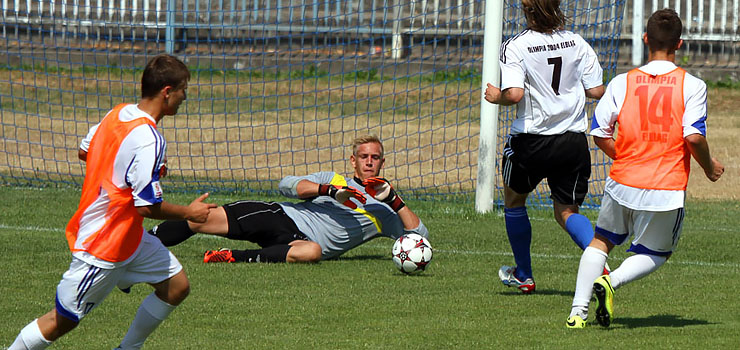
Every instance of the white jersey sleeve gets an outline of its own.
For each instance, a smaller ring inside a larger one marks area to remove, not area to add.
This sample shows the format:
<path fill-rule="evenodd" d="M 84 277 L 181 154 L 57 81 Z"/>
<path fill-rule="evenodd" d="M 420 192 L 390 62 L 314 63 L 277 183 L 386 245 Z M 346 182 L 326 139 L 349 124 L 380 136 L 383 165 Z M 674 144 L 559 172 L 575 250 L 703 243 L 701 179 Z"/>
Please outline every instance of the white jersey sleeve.
<path fill-rule="evenodd" d="M 502 91 L 509 88 L 525 88 L 526 70 L 523 58 L 519 49 L 516 45 L 510 45 L 511 42 L 517 39 L 517 37 L 526 33 L 526 31 L 502 43 L 500 51 L 500 56 L 501 84 L 500 88 Z"/>
<path fill-rule="evenodd" d="M 99 122 L 98 124 L 96 124 L 90 128 L 87 134 L 82 140 L 80 144 L 79 149 L 80 149 L 86 152 L 89 150 L 89 146 L 92 139 L 100 124 Z"/>
<path fill-rule="evenodd" d="M 512 124 L 511 129 L 512 134 L 524 133 L 546 135 L 562 134 L 569 131 L 576 132 L 585 132 L 589 124 L 584 111 L 586 97 L 585 90 L 603 85 L 603 72 L 595 52 L 585 40 L 577 34 L 567 31 L 558 31 L 551 33 L 541 33 L 527 29 L 503 43 L 501 47 L 501 89 L 514 88 L 524 88 L 524 95 L 517 105 L 517 117 Z"/>
<path fill-rule="evenodd" d="M 581 50 L 583 59 L 579 61 L 582 65 L 578 71 L 583 72 L 583 74 L 581 82 L 585 90 L 600 86 L 604 84 L 603 69 L 598 61 L 598 57 L 592 47 L 581 37 L 577 35 L 577 39 L 582 42 L 579 46 Z"/>
<path fill-rule="evenodd" d="M 598 103 L 594 111 L 591 123 L 591 128 L 590 135 L 603 138 L 612 138 L 615 130 L 615 126 L 625 98 L 626 84 L 626 72 L 614 78 L 607 86 L 604 94 Z"/>
<path fill-rule="evenodd" d="M 705 82 L 687 73 L 684 82 L 684 94 L 685 106 L 683 122 L 683 133 L 684 137 L 694 134 L 700 134 L 706 136 L 707 104 L 707 91 Z"/>
<path fill-rule="evenodd" d="M 120 188 L 131 188 L 135 206 L 148 206 L 162 202 L 162 190 L 159 182 L 160 172 L 166 149 L 166 143 L 164 138 L 155 127 L 148 124 L 143 124 L 132 129 L 122 142 L 114 162 L 113 183 Z M 147 113 L 142 111 L 134 104 L 124 107 L 119 114 L 119 120 L 128 121 L 143 117 L 152 119 Z"/>
<path fill-rule="evenodd" d="M 121 166 L 127 164 L 125 170 L 125 179 L 126 185 L 132 189 L 135 206 L 148 206 L 162 202 L 162 190 L 159 181 L 159 171 L 165 151 L 166 145 L 162 136 L 155 128 L 149 125 L 142 125 L 132 130 L 124 140 L 121 146 L 121 150 L 127 149 L 133 157 L 130 159 L 122 159 Z M 117 158 L 116 164 L 118 167 L 119 163 Z M 122 166 L 117 170 L 123 170 Z"/>

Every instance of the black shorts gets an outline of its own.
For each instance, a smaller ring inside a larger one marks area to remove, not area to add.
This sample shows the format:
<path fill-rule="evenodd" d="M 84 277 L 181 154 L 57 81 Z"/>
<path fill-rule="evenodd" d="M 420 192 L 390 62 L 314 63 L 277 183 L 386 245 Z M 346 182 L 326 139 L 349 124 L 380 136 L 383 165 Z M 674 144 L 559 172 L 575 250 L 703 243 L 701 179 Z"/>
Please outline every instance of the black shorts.
<path fill-rule="evenodd" d="M 239 201 L 223 205 L 228 221 L 228 229 L 227 238 L 237 240 L 246 240 L 257 244 L 262 247 L 266 247 L 281 244 L 287 244 L 296 240 L 308 240 L 307 236 L 299 231 L 293 220 L 287 215 L 279 204 L 274 202 L 250 201 Z"/>
<path fill-rule="evenodd" d="M 569 205 L 575 204 L 581 205 L 588 191 L 588 183 L 591 173 L 591 160 L 587 137 L 584 133 L 567 132 L 560 135 L 547 135 L 521 134 L 511 135 L 504 149 L 501 169 L 504 184 L 516 192 L 522 194 L 532 192 L 542 179 L 546 178 L 551 191 L 550 198 L 559 203 Z"/>

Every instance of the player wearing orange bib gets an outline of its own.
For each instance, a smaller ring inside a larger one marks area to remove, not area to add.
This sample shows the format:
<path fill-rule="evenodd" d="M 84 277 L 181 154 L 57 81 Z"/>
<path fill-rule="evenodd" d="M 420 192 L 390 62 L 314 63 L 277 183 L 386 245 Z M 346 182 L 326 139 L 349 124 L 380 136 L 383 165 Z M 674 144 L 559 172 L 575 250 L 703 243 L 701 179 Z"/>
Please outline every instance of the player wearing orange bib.
<path fill-rule="evenodd" d="M 596 296 L 595 319 L 601 326 L 609 326 L 613 318 L 613 295 L 615 289 L 650 274 L 664 264 L 676 248 L 682 229 L 685 194 L 692 156 L 703 169 L 709 181 L 718 181 L 724 170 L 723 164 L 711 157 L 706 139 L 707 97 L 705 83 L 675 65 L 675 51 L 683 44 L 680 35 L 683 27 L 675 10 L 665 9 L 656 11 L 648 20 L 647 31 L 643 38 L 649 49 L 649 61 L 646 65 L 615 77 L 608 85 L 605 93 L 594 112 L 591 134 L 599 148 L 614 160 L 606 184 L 593 240 L 584 251 L 580 261 L 572 309 L 565 325 L 569 328 L 583 328 L 586 324 L 591 296 Z M 632 240 L 628 251 L 634 253 L 608 275 L 601 274 L 609 253 L 613 247 L 624 243 L 632 235 Z M 616 140 L 612 139 L 618 124 Z"/>
<path fill-rule="evenodd" d="M 159 219 L 184 219 L 204 223 L 215 204 L 203 203 L 206 193 L 187 206 L 171 204 L 162 199 L 162 190 L 159 184 L 166 146 L 164 138 L 156 129 L 156 123 L 166 115 L 174 115 L 185 97 L 189 73 L 187 67 L 177 58 L 167 55 L 159 55 L 149 61 L 142 75 L 142 98 L 138 104 L 120 104 L 108 113 L 99 124 L 93 127 L 81 145 L 80 158 L 86 161 L 86 174 L 79 206 L 66 228 L 66 235 L 73 258 L 69 268 L 64 274 L 57 288 L 54 308 L 22 329 L 9 350 L 44 349 L 55 340 L 75 328 L 83 317 L 100 304 L 115 287 L 126 290 L 136 283 L 148 283 L 155 289 L 141 304 L 128 331 L 117 349 L 139 349 L 150 334 L 189 293 L 189 282 L 179 262 L 157 239 L 145 234 L 142 225 L 144 217 Z"/>
<path fill-rule="evenodd" d="M 121 118 L 129 112 L 120 113 L 125 108 L 132 109 L 132 105 L 120 104 L 110 111 L 97 127 L 92 146 L 94 151 L 88 154 L 85 181 L 78 209 L 67 225 L 66 234 L 70 250 L 76 254 L 81 253 L 112 263 L 124 261 L 132 255 L 141 241 L 141 227 L 144 216 L 138 215 L 134 203 L 133 190 L 129 187 L 121 188 L 115 184 L 114 168 L 115 158 L 122 148 L 122 143 L 129 134 L 139 126 L 146 125 L 152 130 L 157 129 L 154 121 L 149 118 L 139 116 L 138 118 L 122 122 Z M 106 149 L 115 151 L 101 152 Z M 81 224 L 87 221 L 91 224 Z M 158 186 L 155 181 L 154 186 Z"/>
<path fill-rule="evenodd" d="M 615 144 L 615 152 L 620 156 L 614 159 L 609 175 L 611 179 L 623 185 L 650 190 L 686 190 L 690 163 L 689 153 L 685 151 L 683 128 L 685 110 L 683 94 L 686 71 L 677 67 L 664 74 L 650 74 L 636 68 L 627 73 L 625 99 L 617 120 L 620 132 Z M 665 65 L 666 69 L 674 68 L 669 65 Z M 650 67 L 658 67 L 659 62 Z"/>

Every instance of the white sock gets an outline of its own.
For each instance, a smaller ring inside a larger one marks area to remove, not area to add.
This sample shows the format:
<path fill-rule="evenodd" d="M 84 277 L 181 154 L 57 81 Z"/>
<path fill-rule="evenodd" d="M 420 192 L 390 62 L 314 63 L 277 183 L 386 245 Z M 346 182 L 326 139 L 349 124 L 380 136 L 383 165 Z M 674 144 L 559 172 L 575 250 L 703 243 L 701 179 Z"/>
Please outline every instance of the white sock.
<path fill-rule="evenodd" d="M 569 318 L 577 315 L 581 317 L 582 320 L 586 320 L 588 317 L 588 306 L 572 306 L 571 312 L 569 316 Z"/>
<path fill-rule="evenodd" d="M 42 334 L 37 322 L 36 318 L 22 329 L 15 340 L 7 350 L 34 350 L 47 348 L 52 342 L 47 340 Z"/>
<path fill-rule="evenodd" d="M 667 257 L 643 254 L 637 254 L 631 256 L 624 260 L 618 268 L 610 273 L 611 283 L 613 288 L 616 289 L 623 285 L 642 278 L 656 270 L 667 261 Z"/>
<path fill-rule="evenodd" d="M 120 349 L 140 349 L 147 338 L 168 316 L 176 307 L 165 302 L 160 299 L 153 292 L 143 300 L 127 333 L 119 346 Z"/>
<path fill-rule="evenodd" d="M 577 314 L 587 317 L 587 313 L 588 307 L 592 294 L 594 280 L 603 273 L 604 265 L 608 257 L 607 253 L 593 247 L 588 246 L 583 252 L 579 265 L 575 293 L 572 304 L 571 317 Z"/>

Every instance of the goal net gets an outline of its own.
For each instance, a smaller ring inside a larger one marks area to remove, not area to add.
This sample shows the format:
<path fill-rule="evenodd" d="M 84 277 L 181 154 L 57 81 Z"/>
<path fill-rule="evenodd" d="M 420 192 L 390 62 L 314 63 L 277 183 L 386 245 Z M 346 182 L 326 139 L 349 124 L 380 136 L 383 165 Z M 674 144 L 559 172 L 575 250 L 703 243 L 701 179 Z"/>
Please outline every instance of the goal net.
<path fill-rule="evenodd" d="M 84 177 L 84 164 L 76 158 L 80 139 L 117 103 L 138 101 L 140 76 L 146 60 L 164 51 L 180 57 L 191 68 L 188 96 L 177 116 L 165 117 L 158 126 L 168 141 L 169 176 L 164 180 L 164 187 L 193 191 L 218 189 L 231 191 L 274 192 L 281 177 L 330 169 L 349 176 L 352 172 L 349 162 L 351 139 L 363 134 L 376 134 L 384 141 L 386 162 L 382 173 L 407 197 L 469 200 L 475 191 L 480 111 L 484 2 L 472 0 L 328 0 L 324 1 L 260 0 L 204 1 L 192 0 L 116 0 L 56 1 L 18 0 L 2 2 L 2 39 L 0 43 L 0 183 L 19 186 L 80 185 Z M 614 75 L 624 1 L 563 1 L 561 5 L 571 20 L 566 28 L 579 33 L 593 45 L 609 78 Z M 522 30 L 525 25 L 518 2 L 505 3 L 504 39 Z M 605 160 L 595 151 L 592 193 L 599 194 L 605 174 Z M 504 108 L 500 114 L 500 141 L 507 134 L 513 110 Z M 538 188 L 535 203 L 547 203 L 547 188 Z"/>

